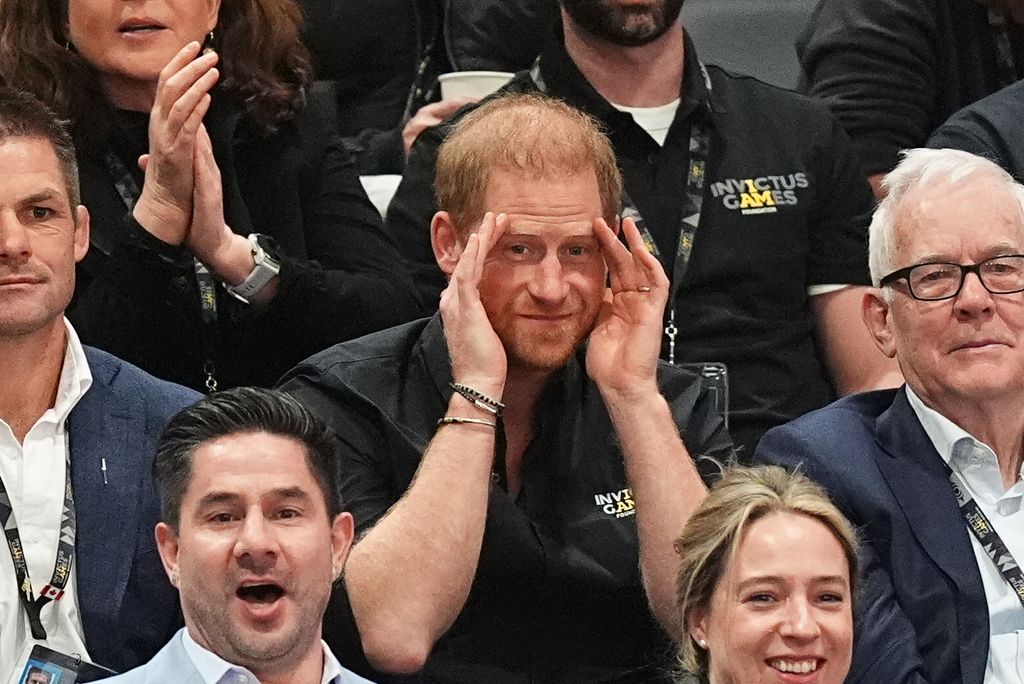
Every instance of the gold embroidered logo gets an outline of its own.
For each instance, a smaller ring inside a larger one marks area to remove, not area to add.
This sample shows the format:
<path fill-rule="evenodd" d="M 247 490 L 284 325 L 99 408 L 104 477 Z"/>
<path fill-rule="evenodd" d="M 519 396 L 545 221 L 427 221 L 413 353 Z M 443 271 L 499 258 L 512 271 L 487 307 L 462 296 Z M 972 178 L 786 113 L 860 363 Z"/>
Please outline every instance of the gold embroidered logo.
<path fill-rule="evenodd" d="M 778 212 L 778 207 L 798 205 L 799 199 L 797 190 L 810 187 L 805 172 L 784 175 L 772 175 L 753 178 L 729 179 L 712 183 L 710 189 L 713 197 L 720 199 L 727 209 L 736 210 L 745 215 Z"/>

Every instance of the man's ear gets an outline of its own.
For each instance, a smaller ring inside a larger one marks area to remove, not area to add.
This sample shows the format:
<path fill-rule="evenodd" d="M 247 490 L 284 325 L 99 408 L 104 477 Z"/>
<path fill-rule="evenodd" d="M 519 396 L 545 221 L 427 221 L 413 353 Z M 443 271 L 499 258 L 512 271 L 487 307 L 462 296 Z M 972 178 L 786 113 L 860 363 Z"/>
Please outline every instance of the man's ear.
<path fill-rule="evenodd" d="M 431 224 L 431 243 L 436 261 L 441 271 L 450 278 L 457 264 L 463 248 L 462 244 L 458 237 L 455 227 L 448 212 L 440 211 L 434 215 Z"/>
<path fill-rule="evenodd" d="M 177 535 L 171 526 L 163 522 L 159 522 L 155 529 L 155 536 L 158 550 L 163 566 L 171 584 L 176 588 L 180 589 L 180 581 L 178 561 L 178 542 Z"/>
<path fill-rule="evenodd" d="M 335 582 L 340 578 L 348 554 L 354 538 L 354 521 L 351 513 L 343 512 L 334 517 L 331 528 L 332 562 L 333 571 L 332 578 Z"/>
<path fill-rule="evenodd" d="M 880 288 L 870 288 L 864 293 L 862 301 L 862 318 L 879 350 L 889 358 L 894 358 L 896 354 L 895 335 L 892 326 L 892 303 L 886 299 L 887 294 L 891 294 Z"/>
<path fill-rule="evenodd" d="M 80 262 L 85 256 L 88 250 L 90 243 L 90 217 L 86 207 L 80 205 L 74 209 L 76 215 L 74 245 L 74 257 L 76 262 Z"/>

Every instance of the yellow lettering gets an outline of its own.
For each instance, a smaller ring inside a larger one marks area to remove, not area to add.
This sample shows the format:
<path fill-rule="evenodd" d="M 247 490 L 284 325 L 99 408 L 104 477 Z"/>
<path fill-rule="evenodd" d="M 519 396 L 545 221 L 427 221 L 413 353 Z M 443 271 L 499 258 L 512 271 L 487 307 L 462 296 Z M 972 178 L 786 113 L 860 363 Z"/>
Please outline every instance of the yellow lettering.
<path fill-rule="evenodd" d="M 768 190 L 762 192 L 742 193 L 740 207 L 742 209 L 754 207 L 759 208 L 765 206 L 775 206 L 775 201 L 772 191 Z"/>

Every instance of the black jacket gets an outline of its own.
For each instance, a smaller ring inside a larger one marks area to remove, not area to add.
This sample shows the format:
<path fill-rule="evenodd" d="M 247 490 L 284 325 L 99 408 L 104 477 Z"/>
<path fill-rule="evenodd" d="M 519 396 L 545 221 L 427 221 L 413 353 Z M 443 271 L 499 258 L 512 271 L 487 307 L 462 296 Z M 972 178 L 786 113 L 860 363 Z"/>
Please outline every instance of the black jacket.
<path fill-rule="evenodd" d="M 957 110 L 1024 76 L 1024 30 L 1012 24 L 1008 33 L 1013 66 L 1009 74 L 1001 74 L 996 59 L 996 39 L 985 8 L 974 0 L 820 0 L 809 24 L 796 45 L 810 94 L 824 99 L 850 135 L 867 174 L 885 173 L 896 164 L 898 150 L 922 146 L 931 132 Z"/>
<path fill-rule="evenodd" d="M 193 262 L 185 251 L 160 242 L 130 219 L 105 154 L 114 153 L 141 187 L 142 177 L 133 161 L 147 146 L 145 113 L 120 112 L 105 145 L 83 145 L 79 151 L 82 198 L 92 217 L 91 249 L 79 267 L 76 294 L 69 314 L 84 343 L 107 350 L 160 377 L 199 389 L 206 388 L 208 360 L 220 388 L 241 385 L 269 385 L 301 359 L 332 344 L 416 318 L 421 310 L 393 244 L 381 233 L 378 213 L 368 201 L 348 158 L 332 130 L 331 103 L 314 87 L 303 115 L 269 139 L 250 134 L 237 108 L 221 92 L 214 95 L 214 106 L 206 117 L 223 183 L 226 220 L 234 232 L 244 235 L 258 231 L 278 241 L 283 258 L 278 295 L 262 310 L 240 303 L 218 287 L 218 321 L 212 327 L 202 320 Z"/>
<path fill-rule="evenodd" d="M 343 2 L 335 0 L 299 0 L 305 16 L 303 37 L 312 54 L 318 77 L 338 83 L 339 130 L 354 157 L 360 174 L 401 173 L 405 161 L 401 134 L 404 124 L 423 105 L 438 100 L 437 75 L 452 71 L 481 70 L 515 71 L 528 67 L 540 52 L 547 27 L 558 18 L 557 0 L 370 0 Z"/>

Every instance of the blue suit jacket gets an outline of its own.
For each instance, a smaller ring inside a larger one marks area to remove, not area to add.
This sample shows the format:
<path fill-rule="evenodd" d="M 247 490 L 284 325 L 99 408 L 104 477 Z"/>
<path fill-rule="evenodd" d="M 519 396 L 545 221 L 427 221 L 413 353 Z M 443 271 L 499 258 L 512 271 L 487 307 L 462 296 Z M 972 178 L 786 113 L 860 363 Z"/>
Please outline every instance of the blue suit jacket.
<path fill-rule="evenodd" d="M 79 606 L 90 660 L 121 672 L 146 661 L 164 645 L 182 623 L 177 593 L 166 578 L 155 546 L 154 527 L 158 519 L 158 506 L 151 478 L 151 462 L 160 432 L 171 416 L 200 397 L 191 390 L 159 380 L 101 350 L 85 348 L 93 383 L 68 417 L 72 485 L 77 522 L 75 566 Z M 106 484 L 101 459 L 106 461 Z"/>
<path fill-rule="evenodd" d="M 946 465 L 934 448 L 908 402 L 905 389 L 866 393 L 845 398 L 767 433 L 756 450 L 755 460 L 801 469 L 825 487 L 838 506 L 859 529 L 866 546 L 862 591 L 856 602 L 854 659 L 847 682 L 879 683 L 928 682 L 932 684 L 981 684 L 985 673 L 989 628 L 986 598 L 969 534 L 951 489 Z"/>
<path fill-rule="evenodd" d="M 104 680 L 108 684 L 166 684 L 170 682 L 177 684 L 206 684 L 185 651 L 180 630 L 156 655 L 149 663 L 122 675 Z M 347 670 L 343 670 L 340 684 L 371 684 L 373 683 Z"/>

